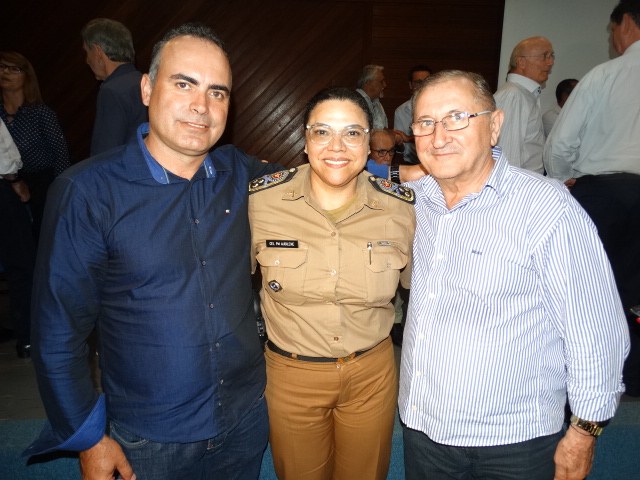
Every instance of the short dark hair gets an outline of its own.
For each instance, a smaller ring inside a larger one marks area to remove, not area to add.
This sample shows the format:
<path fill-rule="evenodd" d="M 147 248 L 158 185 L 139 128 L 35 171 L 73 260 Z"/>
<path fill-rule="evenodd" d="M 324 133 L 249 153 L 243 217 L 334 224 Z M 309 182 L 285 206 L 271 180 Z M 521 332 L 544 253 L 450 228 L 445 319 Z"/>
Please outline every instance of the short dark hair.
<path fill-rule="evenodd" d="M 116 62 L 133 62 L 135 58 L 135 52 L 131 33 L 123 23 L 114 20 L 105 18 L 96 18 L 87 23 L 82 29 L 81 34 L 84 43 L 88 48 L 92 50 L 94 45 L 98 45 L 110 60 Z"/>
<path fill-rule="evenodd" d="M 424 71 L 428 72 L 431 76 L 432 72 L 431 68 L 425 65 L 416 65 L 409 71 L 409 75 L 408 78 L 410 82 L 413 80 L 413 73 L 418 72 L 424 72 Z"/>
<path fill-rule="evenodd" d="M 556 89 L 555 94 L 558 104 L 562 101 L 562 95 L 565 94 L 569 96 L 574 88 L 578 81 L 577 79 L 564 79 L 557 85 Z"/>
<path fill-rule="evenodd" d="M 621 0 L 619 4 L 615 7 L 611 14 L 610 18 L 611 22 L 621 25 L 623 18 L 624 14 L 629 15 L 639 29 L 640 27 L 640 0 Z"/>
<path fill-rule="evenodd" d="M 366 117 L 368 125 L 365 128 L 371 128 L 373 124 L 373 116 L 369 108 L 367 103 L 361 94 L 352 89 L 343 87 L 328 87 L 317 93 L 307 104 L 305 109 L 303 126 L 307 125 L 311 114 L 313 111 L 320 103 L 331 100 L 348 101 L 352 102 L 362 110 Z"/>
<path fill-rule="evenodd" d="M 428 77 L 414 93 L 411 101 L 412 111 L 415 111 L 415 105 L 418 95 L 426 88 L 431 85 L 449 80 L 461 78 L 466 80 L 472 84 L 474 88 L 474 101 L 483 105 L 487 110 L 494 111 L 496 108 L 496 103 L 491 90 L 488 84 L 482 75 L 472 72 L 457 70 L 444 70 Z"/>
<path fill-rule="evenodd" d="M 162 50 L 169 41 L 180 36 L 190 36 L 204 40 L 213 43 L 221 49 L 228 60 L 228 56 L 223 43 L 211 28 L 196 22 L 188 22 L 173 28 L 167 32 L 159 42 L 154 45 L 151 60 L 149 72 L 149 77 L 152 85 L 155 83 L 161 59 Z"/>

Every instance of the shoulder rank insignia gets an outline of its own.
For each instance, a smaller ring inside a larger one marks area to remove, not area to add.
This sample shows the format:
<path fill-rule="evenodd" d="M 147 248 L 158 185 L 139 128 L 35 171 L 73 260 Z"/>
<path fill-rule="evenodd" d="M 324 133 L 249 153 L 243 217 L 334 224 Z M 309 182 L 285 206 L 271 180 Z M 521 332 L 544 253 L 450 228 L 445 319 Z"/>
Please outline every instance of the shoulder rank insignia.
<path fill-rule="evenodd" d="M 255 193 L 287 182 L 293 178 L 298 170 L 296 167 L 284 170 L 252 180 L 249 184 L 249 194 Z"/>
<path fill-rule="evenodd" d="M 368 177 L 370 182 L 376 190 L 411 204 L 415 204 L 415 194 L 413 189 L 406 187 L 383 178 L 372 175 Z"/>

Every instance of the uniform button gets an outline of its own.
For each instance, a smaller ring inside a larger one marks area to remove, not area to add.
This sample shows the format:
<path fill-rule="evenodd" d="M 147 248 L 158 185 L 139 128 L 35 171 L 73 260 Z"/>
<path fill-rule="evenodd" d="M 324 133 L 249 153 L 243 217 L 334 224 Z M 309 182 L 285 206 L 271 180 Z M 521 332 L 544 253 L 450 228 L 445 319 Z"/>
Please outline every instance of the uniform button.
<path fill-rule="evenodd" d="M 197 219 L 195 219 L 194 222 L 195 224 L 199 224 L 199 220 Z"/>
<path fill-rule="evenodd" d="M 332 270 L 331 273 L 331 275 L 336 275 L 337 273 L 337 271 L 336 270 Z"/>
<path fill-rule="evenodd" d="M 210 303 L 209 306 L 210 309 L 213 309 L 214 308 L 214 304 Z"/>
<path fill-rule="evenodd" d="M 222 403 L 220 402 L 218 402 L 218 406 L 222 406 Z"/>
<path fill-rule="evenodd" d="M 331 232 L 331 236 L 334 237 L 336 236 L 336 232 Z"/>
<path fill-rule="evenodd" d="M 373 207 L 377 207 L 378 206 L 378 202 L 377 200 L 373 200 L 371 203 L 371 204 Z"/>
<path fill-rule="evenodd" d="M 206 265 L 206 261 L 202 261 L 201 263 L 204 267 Z"/>
<path fill-rule="evenodd" d="M 277 265 L 281 264 L 280 263 L 280 260 L 275 260 L 274 264 Z"/>
<path fill-rule="evenodd" d="M 440 253 L 440 254 L 437 255 L 437 259 L 442 260 L 444 257 L 444 255 Z"/>
<path fill-rule="evenodd" d="M 386 266 L 388 267 L 386 268 L 391 268 L 391 264 L 389 263 L 388 262 Z"/>
<path fill-rule="evenodd" d="M 417 411 L 418 410 L 417 406 L 413 405 L 412 408 L 413 411 Z"/>
<path fill-rule="evenodd" d="M 428 294 L 428 298 L 430 299 L 434 299 L 436 296 L 435 294 L 431 292 L 431 293 Z"/>
<path fill-rule="evenodd" d="M 218 342 L 216 342 L 215 345 L 216 348 L 220 348 L 218 347 L 220 346 Z"/>
<path fill-rule="evenodd" d="M 334 336 L 334 341 L 339 341 L 340 338 L 336 336 L 335 338 Z"/>
<path fill-rule="evenodd" d="M 219 382 L 221 386 L 224 382 L 224 381 L 222 378 Z"/>

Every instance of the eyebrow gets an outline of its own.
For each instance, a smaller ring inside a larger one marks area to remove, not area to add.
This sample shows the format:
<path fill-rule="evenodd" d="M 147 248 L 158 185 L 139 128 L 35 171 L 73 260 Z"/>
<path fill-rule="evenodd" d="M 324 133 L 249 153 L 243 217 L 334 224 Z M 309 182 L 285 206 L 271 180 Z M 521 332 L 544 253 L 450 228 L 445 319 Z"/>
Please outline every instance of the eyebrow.
<path fill-rule="evenodd" d="M 456 108 L 448 111 L 445 116 L 448 116 L 456 113 L 460 113 L 465 111 L 465 110 L 458 108 Z M 423 115 L 417 118 L 419 120 L 427 118 L 433 119 L 435 117 L 431 115 Z"/>
<path fill-rule="evenodd" d="M 184 74 L 179 73 L 171 76 L 170 79 L 183 80 L 194 85 L 199 86 L 200 82 L 192 77 Z M 209 90 L 216 90 L 223 91 L 227 93 L 231 93 L 228 87 L 224 85 L 214 84 L 210 84 L 208 87 Z"/>

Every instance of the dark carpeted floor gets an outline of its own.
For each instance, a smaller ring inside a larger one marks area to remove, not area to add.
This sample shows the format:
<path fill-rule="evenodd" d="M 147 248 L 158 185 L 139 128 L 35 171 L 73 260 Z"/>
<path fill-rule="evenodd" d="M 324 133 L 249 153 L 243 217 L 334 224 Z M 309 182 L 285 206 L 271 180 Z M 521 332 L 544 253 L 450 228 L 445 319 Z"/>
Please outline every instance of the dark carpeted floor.
<path fill-rule="evenodd" d="M 29 460 L 19 455 L 32 440 L 36 438 L 43 424 L 44 420 L 27 420 L 7 421 L 0 421 L 0 479 L 25 480 L 62 479 L 80 479 L 77 461 L 72 455 L 36 457 Z M 621 404 L 617 415 L 598 440 L 593 470 L 588 480 L 623 480 L 640 478 L 640 455 L 638 451 L 640 444 L 640 403 L 630 402 Z M 404 470 L 402 458 L 402 438 L 400 424 L 396 421 L 394 432 L 392 460 L 388 480 L 404 480 Z M 266 451 L 260 480 L 275 480 L 270 453 Z"/>

